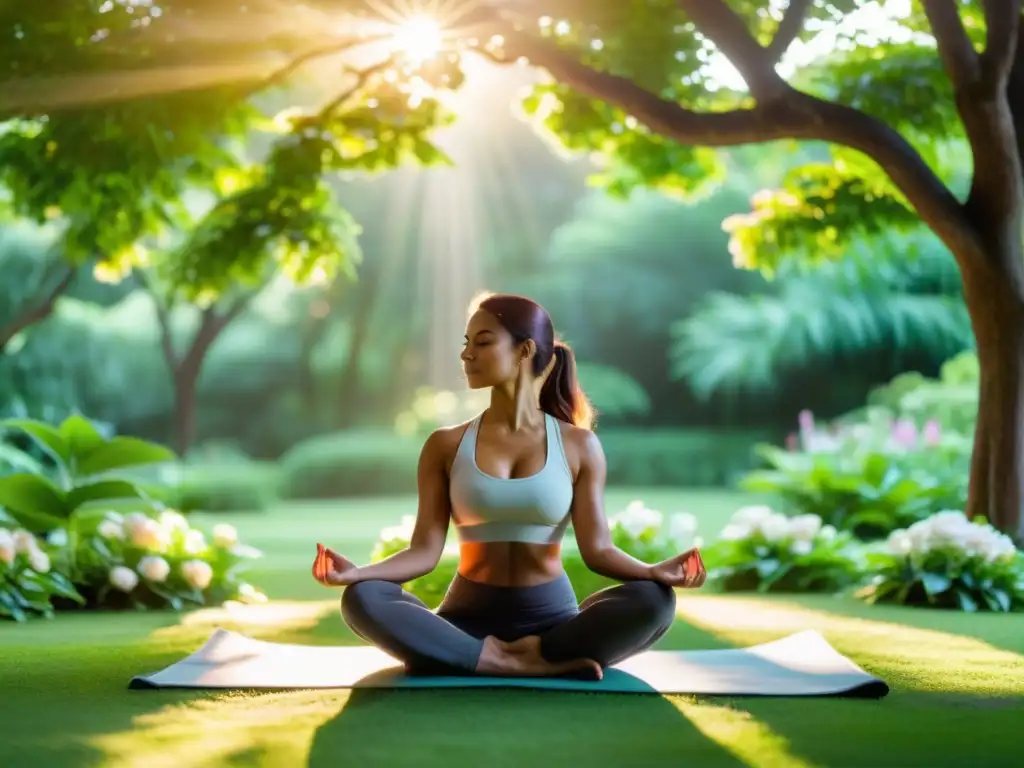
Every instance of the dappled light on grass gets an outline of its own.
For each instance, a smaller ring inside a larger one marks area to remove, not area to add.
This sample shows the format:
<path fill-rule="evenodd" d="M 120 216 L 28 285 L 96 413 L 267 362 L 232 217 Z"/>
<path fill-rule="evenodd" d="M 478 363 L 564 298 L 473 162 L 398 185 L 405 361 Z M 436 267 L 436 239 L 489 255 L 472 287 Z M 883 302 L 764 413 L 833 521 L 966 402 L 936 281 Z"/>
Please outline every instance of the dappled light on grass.
<path fill-rule="evenodd" d="M 807 761 L 791 751 L 788 741 L 749 713 L 726 706 L 706 702 L 696 703 L 692 699 L 680 697 L 669 697 L 674 705 L 705 737 L 721 746 L 751 768 L 817 768 L 817 764 Z"/>
<path fill-rule="evenodd" d="M 151 638 L 155 640 L 181 640 L 185 638 L 203 641 L 217 628 L 239 632 L 253 638 L 285 642 L 282 636 L 314 629 L 326 618 L 339 609 L 337 600 L 323 601 L 275 601 L 260 605 L 226 604 L 222 606 L 198 610 L 184 615 L 179 624 L 160 628 L 152 633 Z"/>
<path fill-rule="evenodd" d="M 148 768 L 174 768 L 184 765 L 268 764 L 286 766 L 302 766 L 307 764 L 311 744 L 318 728 L 337 715 L 348 699 L 344 693 L 298 691 L 257 695 L 231 694 L 166 706 L 157 711 L 135 717 L 129 730 L 94 737 L 90 743 L 104 754 L 103 765 L 113 768 L 144 765 Z"/>
<path fill-rule="evenodd" d="M 979 696 L 1024 696 L 1024 655 L 996 647 L 978 638 L 935 629 L 928 629 L 899 623 L 847 616 L 825 610 L 815 610 L 796 603 L 739 597 L 688 597 L 679 601 L 678 614 L 685 620 L 738 646 L 754 645 L 804 630 L 819 630 L 837 650 L 871 673 L 879 676 L 896 689 L 937 692 L 954 692 Z M 913 621 L 914 613 L 925 609 L 905 609 L 905 621 Z M 999 617 L 1011 622 L 1017 617 Z M 843 608 L 837 601 L 837 611 Z"/>

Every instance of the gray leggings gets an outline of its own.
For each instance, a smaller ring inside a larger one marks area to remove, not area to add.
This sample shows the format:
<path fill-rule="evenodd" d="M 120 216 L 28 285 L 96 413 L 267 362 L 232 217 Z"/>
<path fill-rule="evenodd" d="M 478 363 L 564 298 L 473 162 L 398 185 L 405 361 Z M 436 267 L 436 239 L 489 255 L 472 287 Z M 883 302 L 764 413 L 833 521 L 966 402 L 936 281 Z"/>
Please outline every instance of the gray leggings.
<path fill-rule="evenodd" d="M 651 647 L 668 629 L 675 616 L 675 595 L 672 589 L 654 581 L 630 581 L 593 594 L 578 605 L 568 577 L 563 573 L 558 579 L 533 587 L 501 587 L 474 582 L 456 575 L 436 613 L 430 610 L 424 603 L 395 583 L 375 580 L 360 582 L 345 588 L 342 598 L 342 616 L 355 634 L 404 663 L 413 672 L 439 674 L 467 674 L 475 671 L 483 646 L 483 638 L 490 635 L 507 642 L 529 635 L 540 635 L 542 656 L 551 663 L 586 657 L 607 667 Z"/>

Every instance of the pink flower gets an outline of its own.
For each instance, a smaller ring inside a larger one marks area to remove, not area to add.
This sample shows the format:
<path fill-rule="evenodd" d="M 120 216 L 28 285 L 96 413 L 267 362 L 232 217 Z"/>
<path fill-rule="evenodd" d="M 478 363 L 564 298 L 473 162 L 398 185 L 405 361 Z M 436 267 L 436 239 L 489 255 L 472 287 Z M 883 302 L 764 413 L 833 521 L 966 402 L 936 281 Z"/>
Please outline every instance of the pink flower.
<path fill-rule="evenodd" d="M 905 418 L 901 418 L 896 423 L 893 428 L 892 436 L 895 442 L 902 447 L 911 448 L 916 444 L 918 437 L 918 433 L 917 428 L 913 421 Z"/>
<path fill-rule="evenodd" d="M 926 446 L 936 446 L 941 442 L 942 432 L 939 422 L 935 419 L 931 419 L 925 424 L 923 432 L 923 440 Z"/>
<path fill-rule="evenodd" d="M 791 452 L 795 452 L 799 450 L 800 444 L 798 435 L 795 433 L 789 433 L 786 438 L 786 446 L 787 450 Z"/>
<path fill-rule="evenodd" d="M 801 433 L 812 433 L 815 428 L 815 421 L 813 413 L 809 410 L 806 409 L 801 411 L 798 416 L 798 421 Z"/>

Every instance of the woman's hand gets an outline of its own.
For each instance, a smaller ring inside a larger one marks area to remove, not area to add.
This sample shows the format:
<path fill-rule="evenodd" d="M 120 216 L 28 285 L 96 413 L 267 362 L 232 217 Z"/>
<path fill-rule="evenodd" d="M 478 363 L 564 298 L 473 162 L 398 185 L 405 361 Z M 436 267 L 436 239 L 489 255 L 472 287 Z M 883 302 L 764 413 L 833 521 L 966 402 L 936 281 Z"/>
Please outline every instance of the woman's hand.
<path fill-rule="evenodd" d="M 681 554 L 657 564 L 650 569 L 652 579 L 671 587 L 698 588 L 706 582 L 707 573 L 699 549 L 693 548 Z"/>
<path fill-rule="evenodd" d="M 342 586 L 349 585 L 355 582 L 358 570 L 353 562 L 325 547 L 321 543 L 317 543 L 317 552 L 312 571 L 314 579 L 325 586 Z"/>

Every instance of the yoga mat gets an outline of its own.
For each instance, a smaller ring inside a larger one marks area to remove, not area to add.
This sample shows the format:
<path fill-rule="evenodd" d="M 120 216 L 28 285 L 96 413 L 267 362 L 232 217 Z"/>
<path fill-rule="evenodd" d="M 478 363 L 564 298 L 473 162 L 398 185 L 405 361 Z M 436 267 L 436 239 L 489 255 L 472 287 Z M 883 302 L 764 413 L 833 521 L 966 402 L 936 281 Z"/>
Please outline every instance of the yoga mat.
<path fill-rule="evenodd" d="M 557 678 L 436 677 L 408 676 L 394 659 L 372 646 L 333 647 L 280 644 L 257 640 L 219 628 L 196 652 L 160 671 L 132 678 L 129 688 L 269 689 L 382 688 L 519 688 L 606 693 L 687 694 L 731 696 L 846 696 L 881 699 L 890 691 L 887 685 L 836 651 L 818 631 L 805 631 L 768 643 L 742 649 L 644 652 L 606 670 L 601 682 Z"/>

